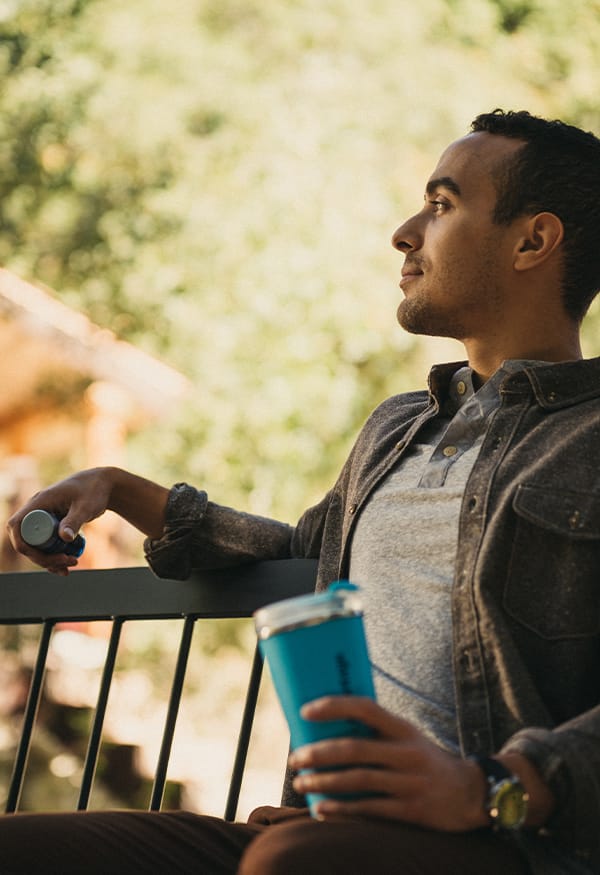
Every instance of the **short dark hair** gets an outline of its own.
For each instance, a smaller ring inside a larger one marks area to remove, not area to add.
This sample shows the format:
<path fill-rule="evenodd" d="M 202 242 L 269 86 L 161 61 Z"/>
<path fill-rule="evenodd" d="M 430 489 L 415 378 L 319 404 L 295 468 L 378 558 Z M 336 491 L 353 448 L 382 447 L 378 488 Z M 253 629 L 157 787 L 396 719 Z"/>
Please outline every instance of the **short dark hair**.
<path fill-rule="evenodd" d="M 524 111 L 506 112 L 497 108 L 494 112 L 479 115 L 471 124 L 472 132 L 485 132 L 523 141 L 523 148 L 500 166 L 495 181 L 498 195 L 493 219 L 500 224 L 507 224 L 517 217 L 547 211 L 559 216 L 564 226 L 562 293 L 565 309 L 572 318 L 580 322 L 600 287 L 600 140 L 593 134 L 558 120 L 546 120 Z"/>

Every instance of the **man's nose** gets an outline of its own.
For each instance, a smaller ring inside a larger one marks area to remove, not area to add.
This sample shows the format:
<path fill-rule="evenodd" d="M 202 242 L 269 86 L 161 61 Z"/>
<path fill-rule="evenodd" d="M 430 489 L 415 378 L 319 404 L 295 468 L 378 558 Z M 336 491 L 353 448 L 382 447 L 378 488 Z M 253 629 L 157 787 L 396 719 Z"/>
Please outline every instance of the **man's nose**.
<path fill-rule="evenodd" d="M 393 247 L 399 251 L 405 253 L 420 248 L 421 244 L 420 240 L 421 236 L 417 227 L 416 217 L 412 217 L 399 226 L 392 236 L 391 241 Z"/>

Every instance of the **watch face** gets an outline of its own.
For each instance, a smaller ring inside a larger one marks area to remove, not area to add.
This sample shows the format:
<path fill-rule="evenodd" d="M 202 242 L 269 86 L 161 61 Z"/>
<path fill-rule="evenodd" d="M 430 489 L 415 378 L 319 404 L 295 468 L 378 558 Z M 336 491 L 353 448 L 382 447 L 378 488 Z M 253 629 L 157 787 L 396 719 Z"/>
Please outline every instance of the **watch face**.
<path fill-rule="evenodd" d="M 526 815 L 528 797 L 519 781 L 506 780 L 500 783 L 495 789 L 494 796 L 490 810 L 491 815 L 502 828 L 513 829 L 522 825 Z"/>

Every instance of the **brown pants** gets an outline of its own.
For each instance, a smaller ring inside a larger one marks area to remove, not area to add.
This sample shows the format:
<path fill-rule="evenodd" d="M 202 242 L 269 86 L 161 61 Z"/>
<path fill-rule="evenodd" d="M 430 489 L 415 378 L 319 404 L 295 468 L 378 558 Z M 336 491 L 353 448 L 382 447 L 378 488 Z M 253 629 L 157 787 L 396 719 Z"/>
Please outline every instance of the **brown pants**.
<path fill-rule="evenodd" d="M 154 813 L 125 811 L 55 814 L 19 814 L 0 817 L 0 875 L 408 875 L 528 875 L 528 866 L 510 844 L 487 829 L 460 835 L 434 832 L 396 822 L 373 820 L 350 820 L 323 823 L 311 819 L 305 810 L 266 808 L 256 810 L 247 823 L 228 824 L 219 819 L 183 812 Z"/>

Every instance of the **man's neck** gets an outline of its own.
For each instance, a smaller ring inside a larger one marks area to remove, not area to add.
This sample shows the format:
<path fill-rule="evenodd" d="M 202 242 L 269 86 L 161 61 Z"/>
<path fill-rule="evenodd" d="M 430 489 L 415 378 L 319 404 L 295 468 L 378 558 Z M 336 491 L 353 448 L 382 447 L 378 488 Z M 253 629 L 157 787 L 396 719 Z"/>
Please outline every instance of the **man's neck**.
<path fill-rule="evenodd" d="M 578 334 L 558 343 L 511 343 L 497 347 L 493 347 L 480 342 L 468 341 L 464 342 L 468 360 L 474 374 L 475 381 L 481 385 L 498 370 L 504 360 L 520 360 L 554 362 L 579 360 L 583 357 Z"/>

